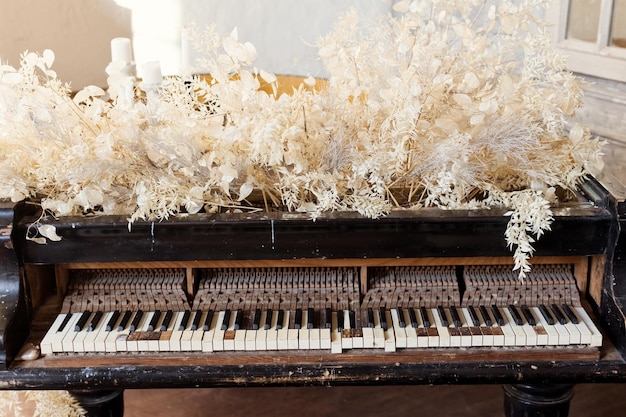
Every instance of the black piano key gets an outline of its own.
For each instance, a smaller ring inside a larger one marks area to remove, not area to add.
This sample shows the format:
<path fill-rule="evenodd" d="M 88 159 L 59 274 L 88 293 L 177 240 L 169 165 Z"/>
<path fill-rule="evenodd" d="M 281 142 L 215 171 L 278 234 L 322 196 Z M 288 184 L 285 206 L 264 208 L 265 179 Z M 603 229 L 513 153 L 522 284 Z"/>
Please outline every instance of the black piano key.
<path fill-rule="evenodd" d="M 159 320 L 161 315 L 161 311 L 159 310 L 154 311 L 154 312 L 148 325 L 148 331 L 154 331 Z"/>
<path fill-rule="evenodd" d="M 160 331 L 166 331 L 168 328 L 170 324 L 173 317 L 173 311 L 171 310 L 167 310 L 160 327 Z M 199 321 L 200 317 L 198 314 L 197 320 Z M 196 330 L 194 329 L 193 329 L 191 330 Z"/>
<path fill-rule="evenodd" d="M 448 308 L 452 321 L 453 325 L 458 328 L 459 327 L 461 327 L 462 323 L 460 316 L 456 307 L 453 306 Z"/>
<path fill-rule="evenodd" d="M 411 327 L 416 328 L 418 327 L 418 323 L 414 308 L 408 308 L 408 312 L 409 318 L 411 325 Z"/>
<path fill-rule="evenodd" d="M 397 310 L 398 320 L 399 325 L 401 328 L 405 328 L 406 326 L 403 310 L 401 307 L 399 307 L 395 310 Z"/>
<path fill-rule="evenodd" d="M 91 315 L 90 311 L 85 310 L 75 325 L 75 326 L 74 330 L 78 332 L 79 331 L 83 330 L 88 320 Z"/>
<path fill-rule="evenodd" d="M 479 306 L 479 311 L 486 326 L 491 327 L 493 323 L 490 315 L 486 307 L 484 306 Z"/>
<path fill-rule="evenodd" d="M 209 310 L 211 311 L 208 311 L 205 317 L 205 319 L 202 326 L 203 331 L 206 331 L 210 330 L 210 327 L 212 323 L 214 315 L 214 311 L 213 310 Z M 200 310 L 197 311 L 200 312 Z"/>
<path fill-rule="evenodd" d="M 579 324 L 579 320 L 577 316 L 574 312 L 570 307 L 570 306 L 566 304 L 562 304 L 561 307 L 569 319 L 573 324 Z"/>
<path fill-rule="evenodd" d="M 441 322 L 443 327 L 449 327 L 449 322 L 447 316 L 443 307 L 439 306 L 436 309 Z"/>
<path fill-rule="evenodd" d="M 309 307 L 307 310 L 307 319 L 306 328 L 309 329 L 317 328 L 315 317 L 315 311 L 313 308 Z"/>
<path fill-rule="evenodd" d="M 301 329 L 302 321 L 302 309 L 298 308 L 296 310 L 295 317 L 295 321 L 294 328 L 297 329 Z"/>
<path fill-rule="evenodd" d="M 279 330 L 283 328 L 284 326 L 284 316 L 285 318 L 284 310 L 280 309 L 277 313 L 277 330 Z"/>
<path fill-rule="evenodd" d="M 550 314 L 550 312 L 547 307 L 543 304 L 539 304 L 539 309 L 542 314 L 548 325 L 554 325 L 555 323 L 554 317 Z"/>
<path fill-rule="evenodd" d="M 367 319 L 367 327 L 372 328 L 376 327 L 375 326 L 375 324 L 373 310 L 371 307 L 368 307 L 366 311 Z"/>
<path fill-rule="evenodd" d="M 200 321 L 202 318 L 202 310 L 196 310 L 196 314 L 193 315 L 193 320 L 191 323 L 191 330 L 197 330 L 200 326 Z M 165 322 L 165 319 L 163 319 L 163 322 Z M 171 310 L 167 312 L 169 313 Z M 164 317 L 167 318 L 167 316 Z"/>
<path fill-rule="evenodd" d="M 257 308 L 254 313 L 253 321 L 252 325 L 252 329 L 254 330 L 258 330 L 259 328 L 261 317 L 262 314 L 261 309 L 259 309 Z"/>
<path fill-rule="evenodd" d="M 239 330 L 243 328 L 243 315 L 244 317 L 243 311 L 242 309 L 238 309 L 236 312 L 235 320 L 234 325 L 234 330 Z"/>
<path fill-rule="evenodd" d="M 536 319 L 527 305 L 522 305 L 521 308 L 523 314 L 525 318 L 527 323 L 532 326 L 536 326 Z"/>
<path fill-rule="evenodd" d="M 468 306 L 467 309 L 468 311 L 474 327 L 479 327 L 480 325 L 480 321 L 476 312 L 476 311 L 473 306 Z"/>
<path fill-rule="evenodd" d="M 557 321 L 562 325 L 566 324 L 567 320 L 559 308 L 556 304 L 551 304 L 551 309 Z"/>
<path fill-rule="evenodd" d="M 350 328 L 353 329 L 357 328 L 356 327 L 356 319 L 355 312 L 351 310 L 348 312 L 349 318 Z"/>
<path fill-rule="evenodd" d="M 505 320 L 501 313 L 500 312 L 498 307 L 494 305 L 491 306 L 491 311 L 495 320 L 495 322 L 499 325 L 497 326 L 502 326 L 505 324 Z"/>
<path fill-rule="evenodd" d="M 113 330 L 113 328 L 118 320 L 120 315 L 121 314 L 119 310 L 115 310 L 117 311 L 114 311 L 106 325 L 106 326 L 105 330 L 108 331 L 108 332 Z"/>
<path fill-rule="evenodd" d="M 510 305 L 507 307 L 516 325 L 521 326 L 525 323 L 524 322 L 517 308 L 513 305 Z"/>
<path fill-rule="evenodd" d="M 263 324 L 263 328 L 268 331 L 271 326 L 273 313 L 272 309 L 268 309 L 266 312 L 265 322 Z"/>
<path fill-rule="evenodd" d="M 430 320 L 426 309 L 425 307 L 420 307 L 419 312 L 420 310 L 420 316 L 424 327 L 427 328 L 431 326 Z"/>
<path fill-rule="evenodd" d="M 142 310 L 138 310 L 135 315 L 130 325 L 130 331 L 135 331 L 137 328 L 140 322 L 143 315 L 143 311 Z"/>
<path fill-rule="evenodd" d="M 331 308 L 325 308 L 325 319 L 324 328 L 329 329 L 332 327 L 332 312 Z"/>
<path fill-rule="evenodd" d="M 220 329 L 225 331 L 226 330 L 228 329 L 230 322 L 231 312 L 232 311 L 228 309 L 224 312 L 223 321 L 221 324 Z"/>
<path fill-rule="evenodd" d="M 67 325 L 67 324 L 72 316 L 72 313 L 67 313 L 61 324 L 57 330 L 57 332 L 61 332 Z"/>
<path fill-rule="evenodd" d="M 388 324 L 386 314 L 386 310 L 384 307 L 380 307 L 379 310 L 379 318 L 381 327 L 383 330 L 387 330 L 388 328 Z"/>
<path fill-rule="evenodd" d="M 191 312 L 190 310 L 184 310 L 182 318 L 179 324 L 178 331 L 184 331 L 187 327 L 190 318 Z"/>
<path fill-rule="evenodd" d="M 97 311 L 94 315 L 87 328 L 87 331 L 93 331 L 98 325 L 103 315 L 103 312 L 101 311 Z"/>
<path fill-rule="evenodd" d="M 345 324 L 344 311 L 340 309 L 340 310 L 337 311 L 337 330 L 340 332 L 342 332 Z"/>
<path fill-rule="evenodd" d="M 132 316 L 132 312 L 130 311 L 126 311 L 123 316 L 121 320 L 117 329 L 117 331 L 122 331 L 127 328 L 128 325 L 131 317 Z"/>

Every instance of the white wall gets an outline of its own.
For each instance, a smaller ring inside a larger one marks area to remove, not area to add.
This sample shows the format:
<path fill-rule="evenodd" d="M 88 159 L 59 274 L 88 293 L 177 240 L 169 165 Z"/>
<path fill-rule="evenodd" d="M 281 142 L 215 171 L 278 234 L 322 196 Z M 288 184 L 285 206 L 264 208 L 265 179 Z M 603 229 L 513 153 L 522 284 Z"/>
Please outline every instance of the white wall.
<path fill-rule="evenodd" d="M 75 90 L 89 84 L 106 85 L 105 67 L 110 60 L 110 39 L 119 36 L 131 37 L 131 15 L 129 10 L 120 7 L 112 0 L 0 0 L 0 61 L 15 66 L 19 66 L 19 56 L 25 50 L 42 52 L 45 48 L 55 50 L 57 58 L 54 67 L 62 81 L 71 82 Z"/>

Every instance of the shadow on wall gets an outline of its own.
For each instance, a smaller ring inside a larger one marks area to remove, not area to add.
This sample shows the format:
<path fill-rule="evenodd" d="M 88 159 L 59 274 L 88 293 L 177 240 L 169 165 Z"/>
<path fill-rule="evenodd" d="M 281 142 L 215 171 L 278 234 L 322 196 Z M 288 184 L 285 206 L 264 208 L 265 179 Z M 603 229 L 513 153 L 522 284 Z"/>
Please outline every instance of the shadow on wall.
<path fill-rule="evenodd" d="M 132 37 L 131 18 L 131 11 L 116 4 L 114 0 L 65 0 L 61 1 L 31 0 L 27 3 L 14 1 L 0 1 L 0 58 L 3 63 L 18 66 L 20 54 L 26 50 L 40 52 L 46 49 L 52 49 L 57 56 L 53 67 L 62 81 L 71 83 L 73 90 L 78 90 L 87 85 L 106 86 L 106 75 L 104 71 L 110 60 L 110 40 L 115 37 Z"/>

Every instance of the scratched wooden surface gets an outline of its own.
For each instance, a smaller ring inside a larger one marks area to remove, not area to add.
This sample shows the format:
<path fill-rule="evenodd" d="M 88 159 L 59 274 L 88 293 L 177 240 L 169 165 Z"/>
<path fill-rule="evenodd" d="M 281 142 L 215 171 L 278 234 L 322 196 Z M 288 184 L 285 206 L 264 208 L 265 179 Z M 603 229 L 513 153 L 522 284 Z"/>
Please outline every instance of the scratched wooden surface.
<path fill-rule="evenodd" d="M 503 415 L 503 395 L 501 385 L 483 386 L 433 386 L 331 387 L 265 388 L 237 388 L 169 390 L 130 390 L 125 393 L 126 410 L 125 417 L 158 417 L 163 416 L 210 417 L 293 417 L 321 417 L 418 416 L 441 417 L 499 417 Z M 611 384 L 599 385 L 584 384 L 576 386 L 569 417 L 591 417 L 622 416 L 626 414 L 626 385 Z"/>

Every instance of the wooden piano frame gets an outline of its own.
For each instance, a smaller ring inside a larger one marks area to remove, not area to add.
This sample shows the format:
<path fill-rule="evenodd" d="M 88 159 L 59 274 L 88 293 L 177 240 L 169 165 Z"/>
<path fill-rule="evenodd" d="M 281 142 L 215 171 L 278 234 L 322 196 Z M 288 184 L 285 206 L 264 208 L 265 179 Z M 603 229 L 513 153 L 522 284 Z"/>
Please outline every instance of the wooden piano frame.
<path fill-rule="evenodd" d="M 575 383 L 620 382 L 626 380 L 626 323 L 624 305 L 626 298 L 626 245 L 620 231 L 625 211 L 622 203 L 616 200 L 593 179 L 582 186 L 583 201 L 555 208 L 553 230 L 537 241 L 535 263 L 567 263 L 575 265 L 575 278 L 585 302 L 605 334 L 602 348 L 501 348 L 403 350 L 391 353 L 361 351 L 338 354 L 292 351 L 281 354 L 236 352 L 225 354 L 158 354 L 112 357 L 107 355 L 61 356 L 25 361 L 18 354 L 45 326 L 39 317 L 51 314 L 48 301 L 62 292 L 67 270 L 98 267 L 127 267 L 303 266 L 316 265 L 368 266 L 497 263 L 513 262 L 503 236 L 507 220 L 502 211 L 445 211 L 427 208 L 418 212 L 394 212 L 382 219 L 366 219 L 353 213 L 328 213 L 313 221 L 303 214 L 283 213 L 228 214 L 202 214 L 183 216 L 163 222 L 135 222 L 130 230 L 126 218 L 108 216 L 41 220 L 55 225 L 62 241 L 39 245 L 26 239 L 27 230 L 40 216 L 28 203 L 0 205 L 0 389 L 68 389 L 81 401 L 91 416 L 123 414 L 123 389 L 158 388 L 376 384 L 505 384 L 505 415 L 565 416 Z"/>

